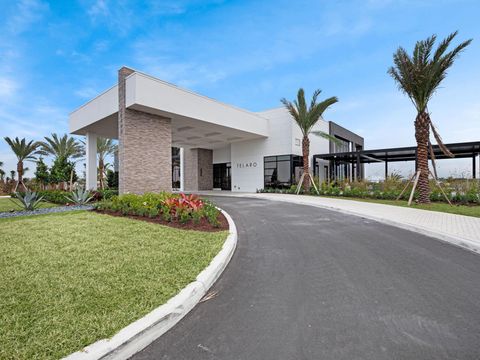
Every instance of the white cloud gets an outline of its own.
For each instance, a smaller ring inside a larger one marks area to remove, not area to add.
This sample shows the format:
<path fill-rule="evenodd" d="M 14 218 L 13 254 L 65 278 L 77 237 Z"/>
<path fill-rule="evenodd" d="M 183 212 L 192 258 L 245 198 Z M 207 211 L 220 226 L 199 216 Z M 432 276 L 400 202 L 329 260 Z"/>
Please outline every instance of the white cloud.
<path fill-rule="evenodd" d="M 48 9 L 48 4 L 45 3 L 39 0 L 22 0 L 18 2 L 16 10 L 14 15 L 10 17 L 6 24 L 8 30 L 12 33 L 17 34 L 22 32 L 26 30 L 33 24 L 42 18 L 44 14 Z"/>
<path fill-rule="evenodd" d="M 99 92 L 94 88 L 92 87 L 84 87 L 75 91 L 75 95 L 81 98 L 86 99 L 90 99 L 98 95 Z"/>
<path fill-rule="evenodd" d="M 97 18 L 102 16 L 105 17 L 110 15 L 110 11 L 106 1 L 104 0 L 98 0 L 93 3 L 93 5 L 89 8 L 88 13 L 88 15 L 94 20 L 98 19 Z"/>
<path fill-rule="evenodd" d="M 0 77 L 0 97 L 5 97 L 9 98 L 15 95 L 20 86 L 17 82 L 9 78 L 4 77 Z"/>

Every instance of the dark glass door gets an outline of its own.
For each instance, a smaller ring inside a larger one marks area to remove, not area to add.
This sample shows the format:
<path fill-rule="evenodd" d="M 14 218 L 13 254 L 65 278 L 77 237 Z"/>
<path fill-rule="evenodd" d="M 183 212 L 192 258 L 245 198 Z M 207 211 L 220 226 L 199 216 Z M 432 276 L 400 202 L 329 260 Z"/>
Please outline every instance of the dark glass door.
<path fill-rule="evenodd" d="M 219 164 L 213 164 L 213 174 L 214 188 L 219 188 L 223 190 L 231 190 L 231 164 L 229 163 L 221 163 Z"/>

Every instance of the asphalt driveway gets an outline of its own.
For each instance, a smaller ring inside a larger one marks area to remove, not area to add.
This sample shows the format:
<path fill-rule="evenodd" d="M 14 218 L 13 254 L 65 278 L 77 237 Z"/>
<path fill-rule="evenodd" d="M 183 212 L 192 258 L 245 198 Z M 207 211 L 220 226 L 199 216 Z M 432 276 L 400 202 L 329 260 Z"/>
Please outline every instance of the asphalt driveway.
<path fill-rule="evenodd" d="M 171 330 L 133 358 L 139 359 L 243 359 L 247 360 L 356 359 L 480 359 L 480 256 L 428 237 L 361 218 L 307 206 L 253 199 L 219 197 L 212 199 L 231 214 L 239 231 L 237 251 L 225 272 L 212 289 L 214 297 L 199 305 Z"/>

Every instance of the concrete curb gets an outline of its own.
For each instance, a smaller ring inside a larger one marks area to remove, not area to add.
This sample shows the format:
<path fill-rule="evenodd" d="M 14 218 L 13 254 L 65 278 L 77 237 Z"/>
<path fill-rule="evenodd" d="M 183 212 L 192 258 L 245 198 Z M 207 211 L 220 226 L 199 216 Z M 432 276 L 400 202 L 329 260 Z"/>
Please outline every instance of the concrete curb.
<path fill-rule="evenodd" d="M 477 254 L 480 254 L 480 245 L 468 239 L 454 236 L 422 227 L 395 221 L 375 216 L 353 211 L 343 209 L 332 206 L 321 204 L 316 204 L 298 199 L 294 200 L 280 198 L 276 199 L 268 198 L 268 200 L 286 202 L 315 207 L 323 208 L 331 210 L 372 220 L 393 226 L 416 232 L 448 243 L 471 251 Z M 263 197 L 255 196 L 254 197 L 258 199 Z"/>
<path fill-rule="evenodd" d="M 145 316 L 129 325 L 121 330 L 111 338 L 100 340 L 86 347 L 82 350 L 71 354 L 63 359 L 68 360 L 127 359 L 147 346 L 170 329 L 198 304 L 226 268 L 234 253 L 238 238 L 236 226 L 229 214 L 223 210 L 219 209 L 226 218 L 229 225 L 229 234 L 222 248 L 207 267 L 197 276 L 195 281 L 189 284 L 166 303 L 160 306 Z"/>

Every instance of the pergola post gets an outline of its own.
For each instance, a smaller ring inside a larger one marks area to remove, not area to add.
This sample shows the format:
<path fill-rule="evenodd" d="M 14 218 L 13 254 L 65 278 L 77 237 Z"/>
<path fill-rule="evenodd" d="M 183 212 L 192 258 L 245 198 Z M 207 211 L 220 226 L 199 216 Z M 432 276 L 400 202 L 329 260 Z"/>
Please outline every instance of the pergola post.
<path fill-rule="evenodd" d="M 97 190 L 97 135 L 90 132 L 86 134 L 86 190 Z"/>
<path fill-rule="evenodd" d="M 388 152 L 385 157 L 385 180 L 389 179 L 388 178 Z"/>
<path fill-rule="evenodd" d="M 478 154 L 474 154 L 472 158 L 472 178 L 475 179 L 476 179 L 476 155 Z"/>

